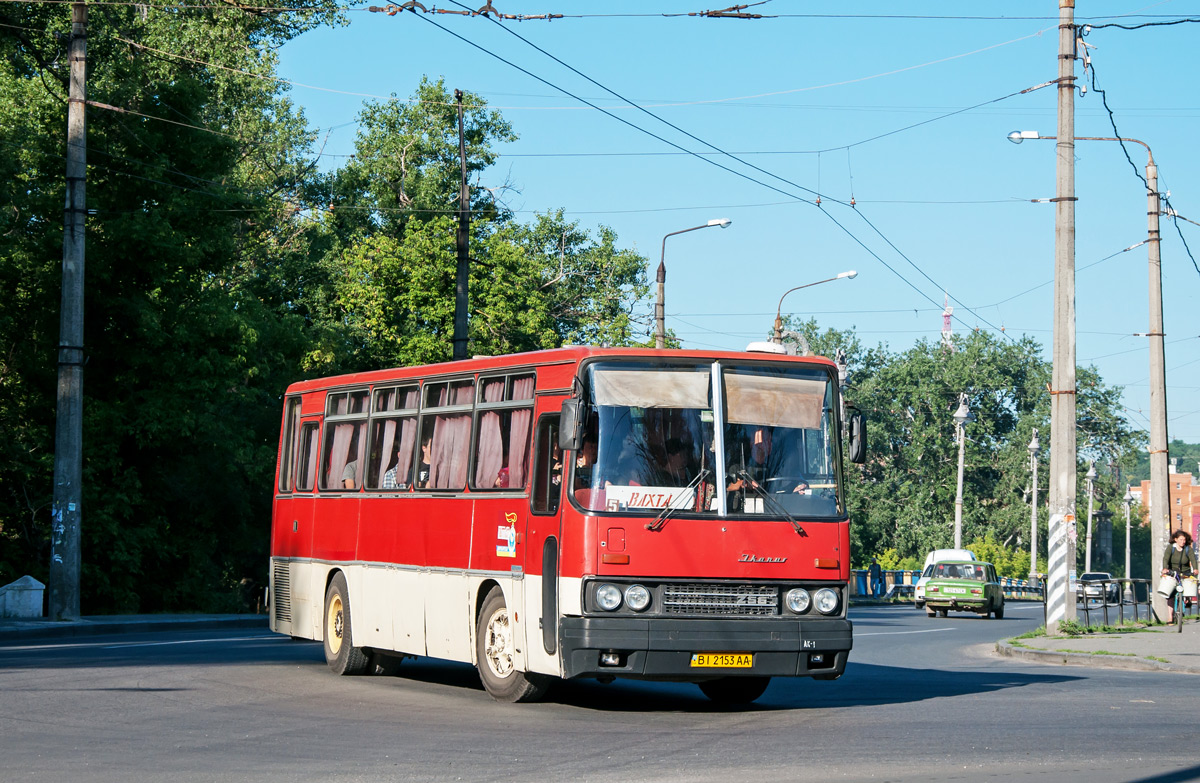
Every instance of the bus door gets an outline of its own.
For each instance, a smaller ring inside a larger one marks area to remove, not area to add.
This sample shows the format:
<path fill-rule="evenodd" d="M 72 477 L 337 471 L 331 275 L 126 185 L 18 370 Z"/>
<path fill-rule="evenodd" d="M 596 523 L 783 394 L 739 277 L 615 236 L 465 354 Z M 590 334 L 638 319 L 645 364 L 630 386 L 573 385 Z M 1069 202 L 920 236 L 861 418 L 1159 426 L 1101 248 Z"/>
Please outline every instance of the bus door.
<path fill-rule="evenodd" d="M 528 616 L 525 644 L 527 664 L 530 671 L 560 674 L 558 659 L 558 620 L 560 609 L 558 586 L 563 468 L 562 454 L 559 449 L 559 414 L 555 412 L 539 415 L 534 429 L 531 492 L 525 551 L 525 574 L 526 608 Z M 556 399 L 551 402 L 556 410 L 560 400 Z"/>
<path fill-rule="evenodd" d="M 312 597 L 307 570 L 302 569 L 302 563 L 310 558 L 312 549 L 320 420 L 317 415 L 299 419 L 297 407 L 287 426 L 286 462 L 281 465 L 274 510 L 273 551 L 275 557 L 271 577 L 273 624 L 292 624 L 287 632 L 302 635 L 320 625 L 323 595 Z"/>

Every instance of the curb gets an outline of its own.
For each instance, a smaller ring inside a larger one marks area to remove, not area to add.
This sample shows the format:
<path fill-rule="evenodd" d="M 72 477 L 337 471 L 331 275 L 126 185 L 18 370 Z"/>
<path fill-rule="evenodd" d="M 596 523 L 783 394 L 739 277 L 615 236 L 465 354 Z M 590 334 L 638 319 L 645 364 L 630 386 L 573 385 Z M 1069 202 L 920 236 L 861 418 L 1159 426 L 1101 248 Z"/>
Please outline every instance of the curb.
<path fill-rule="evenodd" d="M 265 615 L 235 615 L 227 617 L 199 616 L 194 619 L 177 617 L 168 619 L 133 619 L 121 621 L 106 621 L 84 620 L 57 622 L 47 620 L 23 622 L 6 628 L 0 623 L 0 643 L 21 640 L 82 637 L 110 634 L 142 633 L 169 630 L 200 630 L 254 628 L 267 629 L 269 618 Z"/>
<path fill-rule="evenodd" d="M 1143 658 L 1120 655 L 1101 655 L 1086 653 L 1056 651 L 1014 646 L 1006 640 L 996 642 L 995 650 L 997 654 L 1007 657 L 1023 659 L 1045 664 L 1051 664 L 1145 671 L 1200 674 L 1200 667 L 1182 664 L 1166 663 Z"/>

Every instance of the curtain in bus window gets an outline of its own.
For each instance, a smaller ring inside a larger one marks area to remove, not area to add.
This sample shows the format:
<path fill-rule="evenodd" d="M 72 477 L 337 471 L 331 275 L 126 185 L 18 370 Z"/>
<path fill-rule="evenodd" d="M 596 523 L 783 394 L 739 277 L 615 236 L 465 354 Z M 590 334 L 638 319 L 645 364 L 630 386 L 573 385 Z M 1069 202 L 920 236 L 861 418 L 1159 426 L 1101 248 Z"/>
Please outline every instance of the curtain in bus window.
<path fill-rule="evenodd" d="M 503 440 L 500 422 L 500 414 L 495 411 L 487 411 L 480 416 L 479 441 L 477 445 L 475 487 L 490 488 L 496 485 L 500 471 L 504 466 Z M 485 381 L 483 393 L 485 402 L 499 402 L 504 398 L 505 379 L 500 379 Z"/>
<path fill-rule="evenodd" d="M 513 488 L 524 488 L 532 410 L 527 408 L 513 411 L 510 423 L 509 454 L 509 486 Z M 534 377 L 527 377 L 514 380 L 512 396 L 514 400 L 532 399 L 533 395 Z"/>
<path fill-rule="evenodd" d="M 405 417 L 401 422 L 400 443 L 397 454 L 398 459 L 396 470 L 397 483 L 408 485 L 411 472 L 413 454 L 417 428 L 417 421 L 415 417 Z M 403 403 L 404 409 L 415 409 L 418 405 L 420 394 L 418 389 L 413 388 L 407 391 Z"/>
<path fill-rule="evenodd" d="M 318 457 L 318 450 L 317 425 L 313 423 L 305 423 L 302 429 L 300 450 L 303 461 L 303 471 L 297 482 L 297 489 L 307 491 L 312 490 L 314 479 L 317 473 Z"/>
<path fill-rule="evenodd" d="M 810 429 L 819 429 L 821 422 L 826 386 L 824 381 L 775 376 L 725 373 L 727 416 L 728 423 Z"/>
<path fill-rule="evenodd" d="M 356 425 L 352 423 L 343 423 L 334 425 L 329 451 L 329 462 L 324 487 L 329 489 L 342 488 L 342 476 L 346 465 L 351 459 L 350 448 Z"/>
<path fill-rule="evenodd" d="M 468 470 L 471 414 L 436 415 L 431 453 L 431 468 L 430 487 L 442 489 L 461 489 L 465 487 Z M 439 405 L 471 404 L 473 389 L 471 385 L 465 385 L 454 390 L 453 397 L 448 396 L 444 387 L 439 394 Z"/>
<path fill-rule="evenodd" d="M 374 486 L 382 486 L 384 473 L 392 467 L 393 460 L 396 455 L 393 450 L 397 421 L 393 419 L 383 420 L 383 431 L 381 441 L 379 445 L 378 464 L 376 470 L 372 472 L 374 479 Z M 399 475 L 396 480 L 400 482 Z"/>
<path fill-rule="evenodd" d="M 652 370 L 607 370 L 597 369 L 593 374 L 595 405 L 648 408 L 708 408 L 710 383 L 708 372 L 676 372 Z"/>

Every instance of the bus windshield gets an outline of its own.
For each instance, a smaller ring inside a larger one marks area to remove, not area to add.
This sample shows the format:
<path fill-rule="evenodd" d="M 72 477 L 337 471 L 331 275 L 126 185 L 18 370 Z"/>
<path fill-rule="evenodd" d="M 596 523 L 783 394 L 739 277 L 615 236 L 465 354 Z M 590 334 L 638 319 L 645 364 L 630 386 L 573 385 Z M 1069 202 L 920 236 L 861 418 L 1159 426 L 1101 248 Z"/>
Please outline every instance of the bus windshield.
<path fill-rule="evenodd" d="M 586 510 L 647 515 L 668 509 L 675 515 L 700 514 L 791 516 L 808 519 L 844 517 L 835 450 L 837 429 L 832 376 L 821 368 L 755 364 L 697 363 L 595 362 L 584 370 L 587 410 L 583 445 L 575 454 L 571 485 L 575 502 Z"/>

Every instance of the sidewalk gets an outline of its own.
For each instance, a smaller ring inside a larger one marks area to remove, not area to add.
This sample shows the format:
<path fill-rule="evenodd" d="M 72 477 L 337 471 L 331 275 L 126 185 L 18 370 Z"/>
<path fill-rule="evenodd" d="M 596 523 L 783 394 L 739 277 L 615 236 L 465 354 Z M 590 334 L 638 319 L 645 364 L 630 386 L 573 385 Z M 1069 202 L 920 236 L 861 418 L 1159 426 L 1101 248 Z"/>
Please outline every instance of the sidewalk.
<path fill-rule="evenodd" d="M 57 638 L 124 633 L 141 633 L 168 630 L 201 630 L 243 628 L 267 628 L 267 614 L 156 614 L 150 615 L 89 616 L 75 620 L 55 621 L 44 618 L 32 619 L 0 618 L 0 644 L 32 639 Z"/>
<path fill-rule="evenodd" d="M 1052 664 L 1200 674 L 1200 621 L 1186 620 L 1180 633 L 1172 626 L 1159 626 L 1137 632 L 1106 634 L 1090 634 L 1082 636 L 1042 637 L 1002 640 L 996 643 L 996 651 L 1001 655 Z"/>

